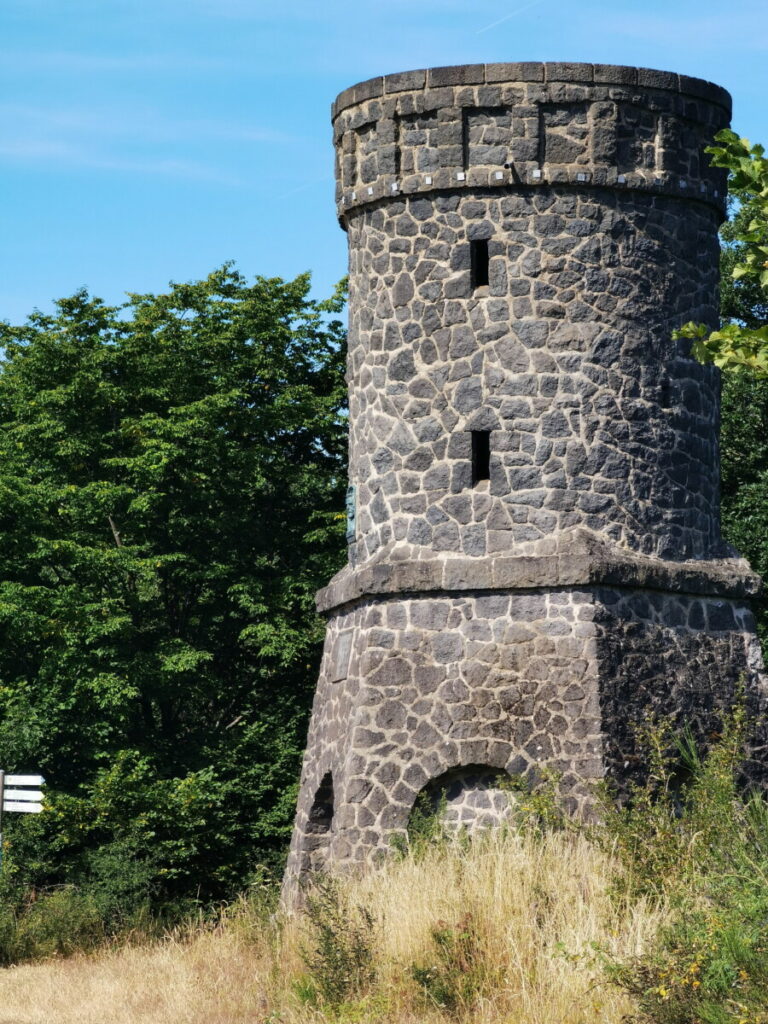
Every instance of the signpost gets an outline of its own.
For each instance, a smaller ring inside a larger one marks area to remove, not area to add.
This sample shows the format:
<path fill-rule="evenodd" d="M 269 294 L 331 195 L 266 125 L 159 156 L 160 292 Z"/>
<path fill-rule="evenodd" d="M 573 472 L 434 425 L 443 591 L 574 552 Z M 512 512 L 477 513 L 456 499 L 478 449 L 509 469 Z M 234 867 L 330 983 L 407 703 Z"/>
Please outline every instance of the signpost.
<path fill-rule="evenodd" d="M 24 775 L 20 774 L 10 774 L 0 771 L 0 866 L 2 862 L 2 816 L 4 812 L 37 813 L 41 812 L 43 796 L 41 788 L 45 780 L 41 775 L 37 774 Z"/>

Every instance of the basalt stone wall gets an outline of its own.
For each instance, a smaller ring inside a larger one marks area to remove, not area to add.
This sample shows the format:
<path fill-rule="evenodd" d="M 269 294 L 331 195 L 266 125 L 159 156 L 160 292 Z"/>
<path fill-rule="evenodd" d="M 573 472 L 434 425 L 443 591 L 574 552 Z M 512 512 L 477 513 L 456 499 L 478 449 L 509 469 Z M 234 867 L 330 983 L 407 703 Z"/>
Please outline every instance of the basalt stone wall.
<path fill-rule="evenodd" d="M 588 813 L 594 795 L 590 784 L 608 774 L 621 787 L 641 769 L 633 725 L 643 722 L 646 712 L 673 716 L 704 737 L 717 728 L 741 677 L 753 694 L 760 688 L 761 661 L 751 615 L 743 600 L 605 587 L 578 587 L 365 600 L 334 617 L 328 631 L 309 737 L 289 871 L 291 879 L 313 867 L 358 863 L 390 848 L 393 835 L 404 835 L 419 793 L 447 795 L 449 818 L 467 825 L 503 818 L 505 793 L 495 787 L 493 768 L 510 777 L 529 777 L 545 766 L 561 773 L 560 795 L 568 811 Z M 330 772 L 336 801 L 335 815 L 318 852 L 312 813 Z"/>
<path fill-rule="evenodd" d="M 394 200 L 350 215 L 350 481 L 357 485 L 357 531 L 350 558 L 357 565 L 395 544 L 413 557 L 417 548 L 475 556 L 536 549 L 536 542 L 565 529 L 583 525 L 624 547 L 669 558 L 701 558 L 721 553 L 718 525 L 717 371 L 683 356 L 671 332 L 689 319 L 715 323 L 718 210 L 705 203 L 604 189 L 523 188 L 511 194 L 489 191 Z M 471 433 L 491 431 L 490 479 L 486 489 L 472 489 Z M 489 286 L 472 288 L 469 243 L 476 238 L 489 241 Z"/>
<path fill-rule="evenodd" d="M 624 547 L 677 560 L 719 555 L 716 371 L 688 360 L 670 336 L 686 320 L 717 323 L 717 230 L 725 201 L 722 172 L 708 168 L 702 149 L 729 119 L 728 94 L 708 83 L 635 69 L 582 65 L 489 65 L 387 76 L 343 93 L 335 105 L 339 214 L 350 240 L 350 482 L 357 487 L 357 525 L 349 559 L 357 565 L 396 546 L 404 557 L 421 557 L 418 548 L 476 556 L 529 549 L 556 531 L 584 524 Z M 489 492 L 472 492 L 470 448 L 472 430 L 492 431 Z M 477 241 L 488 243 L 488 284 L 473 282 L 471 247 Z"/>
<path fill-rule="evenodd" d="M 583 781 L 602 775 L 602 748 L 593 609 L 588 591 L 536 590 L 363 600 L 334 616 L 329 625 L 308 742 L 288 874 L 291 880 L 319 862 L 315 843 L 307 844 L 306 831 L 323 777 L 332 772 L 337 807 L 323 853 L 327 864 L 342 865 L 366 860 L 375 851 L 387 851 L 393 835 L 404 835 L 417 796 L 435 780 L 464 766 L 483 766 L 519 776 L 533 765 L 556 764 L 564 766 L 563 795 L 575 811 L 588 793 Z"/>
<path fill-rule="evenodd" d="M 765 785 L 768 754 L 766 729 L 768 706 L 762 658 L 751 609 L 741 600 L 637 590 L 602 589 L 597 592 L 599 608 L 595 621 L 598 625 L 597 656 L 600 667 L 600 697 L 605 743 L 603 753 L 606 771 L 621 789 L 630 780 L 642 778 L 645 767 L 636 729 L 649 715 L 674 722 L 679 728 L 686 727 L 705 746 L 710 736 L 719 734 L 723 709 L 732 703 L 736 687 L 744 689 L 752 725 L 746 774 L 752 784 Z"/>
<path fill-rule="evenodd" d="M 342 92 L 333 105 L 337 210 L 342 221 L 358 207 L 398 194 L 431 193 L 437 189 L 468 191 L 488 186 L 503 190 L 522 183 L 567 183 L 582 187 L 606 184 L 658 193 L 697 194 L 723 205 L 722 176 L 708 167 L 701 145 L 730 118 L 731 100 L 726 90 L 702 80 L 654 70 L 605 65 L 524 63 L 479 65 L 421 70 L 372 79 Z"/>
<path fill-rule="evenodd" d="M 333 109 L 337 164 L 337 211 L 350 248 L 349 356 L 350 424 L 349 563 L 317 597 L 329 626 L 310 728 L 286 883 L 289 902 L 302 875 L 320 868 L 359 864 L 404 834 L 419 798 L 446 807 L 447 820 L 470 828 L 503 820 L 509 813 L 508 777 L 534 779 L 544 766 L 560 772 L 562 805 L 574 814 L 590 814 L 594 780 L 612 775 L 620 789 L 642 769 L 633 728 L 649 712 L 671 715 L 706 740 L 744 678 L 752 707 L 763 713 L 766 690 L 748 599 L 760 585 L 744 561 L 722 544 L 719 531 L 717 370 L 692 361 L 671 333 L 687 319 L 717 323 L 717 229 L 724 211 L 724 180 L 707 166 L 702 150 L 730 117 L 730 97 L 711 83 L 660 72 L 598 65 L 526 64 L 433 69 L 373 79 L 341 94 Z M 755 763 L 766 761 L 758 741 Z"/>

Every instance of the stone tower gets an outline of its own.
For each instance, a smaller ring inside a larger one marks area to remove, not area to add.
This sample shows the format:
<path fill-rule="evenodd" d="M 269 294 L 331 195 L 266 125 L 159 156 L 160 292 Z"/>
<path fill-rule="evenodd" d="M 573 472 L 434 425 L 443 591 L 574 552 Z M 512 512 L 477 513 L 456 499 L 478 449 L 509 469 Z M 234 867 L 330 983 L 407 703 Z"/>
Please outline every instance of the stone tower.
<path fill-rule="evenodd" d="M 497 780 L 550 766 L 562 774 L 561 797 L 572 812 L 583 810 L 591 781 L 610 773 L 620 783 L 637 765 L 632 726 L 649 706 L 709 731 L 742 676 L 754 693 L 762 688 L 759 650 L 746 600 L 760 582 L 721 540 L 719 527 L 718 372 L 693 361 L 671 332 L 688 319 L 717 324 L 718 226 L 723 218 L 725 180 L 708 166 L 702 149 L 729 120 L 730 96 L 712 83 L 671 73 L 605 65 L 524 63 L 434 68 L 375 78 L 342 92 L 333 106 L 338 216 L 349 240 L 350 487 L 348 501 L 349 563 L 317 597 L 329 626 L 308 740 L 286 885 L 308 870 L 363 860 L 405 831 L 417 796 L 445 797 L 447 816 L 470 826 L 505 813 Z"/>

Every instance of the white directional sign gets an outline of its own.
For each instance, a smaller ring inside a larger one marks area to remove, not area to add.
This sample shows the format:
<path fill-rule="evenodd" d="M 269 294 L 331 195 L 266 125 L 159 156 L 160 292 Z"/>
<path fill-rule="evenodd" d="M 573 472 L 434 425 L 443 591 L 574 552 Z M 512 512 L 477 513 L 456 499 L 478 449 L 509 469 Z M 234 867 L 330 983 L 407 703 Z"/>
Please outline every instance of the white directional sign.
<path fill-rule="evenodd" d="M 7 774 L 0 769 L 0 829 L 2 825 L 2 816 L 4 812 L 31 813 L 40 813 L 42 809 L 43 792 L 41 788 L 45 781 L 42 775 L 36 774 Z M 2 866 L 3 852 L 3 836 L 0 830 L 0 867 Z"/>
<path fill-rule="evenodd" d="M 23 813 L 40 813 L 42 809 L 43 794 L 40 788 L 44 782 L 44 778 L 40 775 L 5 774 L 0 771 L 0 786 L 2 790 L 2 800 L 0 804 L 0 810 L 5 811 Z"/>
<path fill-rule="evenodd" d="M 45 783 L 44 777 L 40 775 L 23 775 L 5 774 L 4 781 L 5 786 L 31 786 L 38 787 Z"/>

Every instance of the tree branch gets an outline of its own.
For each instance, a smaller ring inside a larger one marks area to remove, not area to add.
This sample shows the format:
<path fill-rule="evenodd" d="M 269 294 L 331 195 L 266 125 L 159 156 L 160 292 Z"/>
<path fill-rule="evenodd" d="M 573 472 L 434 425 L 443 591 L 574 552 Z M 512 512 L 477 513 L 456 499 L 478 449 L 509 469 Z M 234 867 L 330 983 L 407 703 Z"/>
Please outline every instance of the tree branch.
<path fill-rule="evenodd" d="M 120 532 L 117 528 L 115 523 L 111 516 L 108 516 L 108 521 L 111 528 L 112 532 L 116 545 L 118 548 L 123 546 Z"/>

